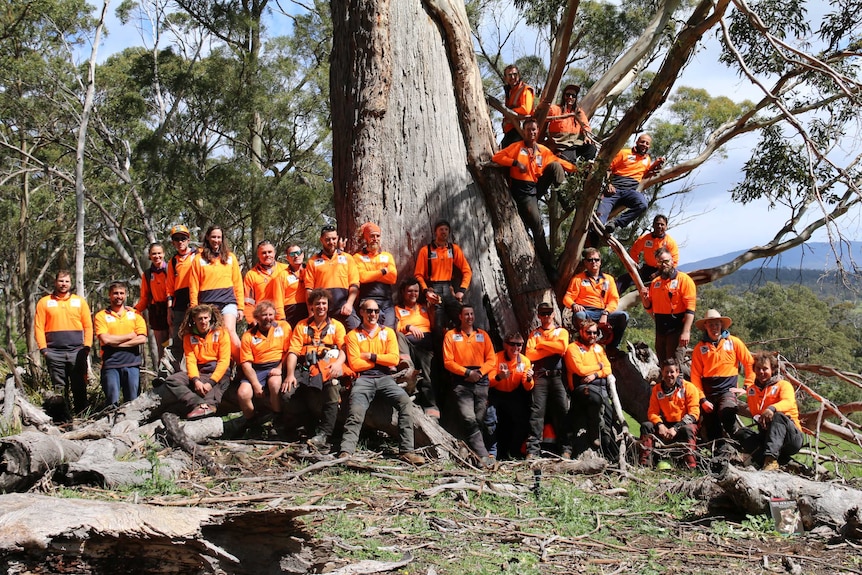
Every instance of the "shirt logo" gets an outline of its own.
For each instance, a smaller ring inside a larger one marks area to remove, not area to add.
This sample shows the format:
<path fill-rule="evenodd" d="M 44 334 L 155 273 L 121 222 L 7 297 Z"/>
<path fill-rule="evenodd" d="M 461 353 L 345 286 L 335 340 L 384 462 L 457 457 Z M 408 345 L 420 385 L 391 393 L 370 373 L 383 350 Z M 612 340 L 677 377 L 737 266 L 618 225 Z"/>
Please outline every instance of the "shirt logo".
<path fill-rule="evenodd" d="M 78 298 L 71 298 L 69 302 L 71 307 L 76 308 L 80 308 L 81 306 L 81 300 Z"/>
<path fill-rule="evenodd" d="M 274 337 L 282 337 L 284 336 L 284 332 L 283 328 L 279 326 L 275 328 L 274 333 Z"/>
<path fill-rule="evenodd" d="M 475 338 L 476 342 L 485 342 L 483 334 L 481 334 L 477 333 Z"/>
<path fill-rule="evenodd" d="M 457 342 L 461 342 L 464 341 L 463 335 L 459 334 L 455 333 L 457 334 L 453 334 L 453 341 Z"/>
<path fill-rule="evenodd" d="M 337 258 L 337 262 L 340 264 L 346 265 L 347 264 L 347 260 L 346 256 L 342 255 L 339 255 Z"/>

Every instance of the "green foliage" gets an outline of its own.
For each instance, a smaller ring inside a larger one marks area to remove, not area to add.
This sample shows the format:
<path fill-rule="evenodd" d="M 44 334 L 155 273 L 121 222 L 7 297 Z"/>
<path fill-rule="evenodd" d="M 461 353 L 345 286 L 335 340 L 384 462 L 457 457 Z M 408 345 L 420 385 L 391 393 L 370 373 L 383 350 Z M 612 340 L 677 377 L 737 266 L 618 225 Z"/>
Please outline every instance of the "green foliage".
<path fill-rule="evenodd" d="M 779 202 L 786 203 L 795 199 L 807 197 L 814 183 L 808 170 L 807 157 L 802 145 L 790 142 L 782 133 L 780 127 L 772 126 L 763 130 L 758 144 L 753 151 L 751 159 L 744 164 L 745 179 L 731 190 L 732 200 L 746 204 L 758 199 L 767 198 L 772 206 Z"/>
<path fill-rule="evenodd" d="M 180 488 L 173 479 L 169 477 L 159 455 L 159 446 L 149 441 L 145 446 L 147 460 L 151 466 L 150 471 L 143 471 L 141 475 L 147 475 L 146 481 L 142 484 L 129 487 L 128 491 L 137 493 L 142 496 L 147 497 L 170 495 L 190 495 L 191 493 L 186 489 Z"/>

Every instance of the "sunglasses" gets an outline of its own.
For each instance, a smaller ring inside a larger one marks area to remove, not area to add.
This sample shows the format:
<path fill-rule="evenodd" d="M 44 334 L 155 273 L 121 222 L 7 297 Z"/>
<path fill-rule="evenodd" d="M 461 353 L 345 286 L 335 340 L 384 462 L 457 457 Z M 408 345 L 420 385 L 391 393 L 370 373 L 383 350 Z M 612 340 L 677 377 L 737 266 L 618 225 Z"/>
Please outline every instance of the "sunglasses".
<path fill-rule="evenodd" d="M 601 258 L 585 258 L 585 261 L 590 262 L 601 262 Z"/>
<path fill-rule="evenodd" d="M 521 347 L 523 346 L 523 342 L 518 342 L 508 341 L 504 343 L 507 345 L 517 347 Z"/>
<path fill-rule="evenodd" d="M 551 310 L 547 310 L 549 311 L 542 311 L 537 314 L 540 316 L 545 317 L 553 315 L 553 311 Z"/>
<path fill-rule="evenodd" d="M 332 225 L 324 225 L 321 231 L 323 233 L 333 232 L 337 230 L 336 226 Z"/>
<path fill-rule="evenodd" d="M 297 250 L 295 251 L 291 251 L 287 252 L 287 255 L 290 257 L 295 257 L 299 256 L 303 254 L 303 251 L 301 250 Z"/>
<path fill-rule="evenodd" d="M 589 330 L 584 332 L 588 335 L 597 335 L 598 333 L 598 331 L 593 330 Z"/>
<path fill-rule="evenodd" d="M 380 310 L 376 308 L 364 308 L 361 310 L 369 314 L 379 314 Z"/>
<path fill-rule="evenodd" d="M 577 96 L 577 94 L 573 93 L 568 93 L 564 94 L 564 97 L 569 98 L 576 98 Z"/>
<path fill-rule="evenodd" d="M 177 242 L 188 241 L 189 239 L 188 237 L 182 236 L 178 236 L 176 237 L 171 237 L 171 241 L 173 242 Z"/>

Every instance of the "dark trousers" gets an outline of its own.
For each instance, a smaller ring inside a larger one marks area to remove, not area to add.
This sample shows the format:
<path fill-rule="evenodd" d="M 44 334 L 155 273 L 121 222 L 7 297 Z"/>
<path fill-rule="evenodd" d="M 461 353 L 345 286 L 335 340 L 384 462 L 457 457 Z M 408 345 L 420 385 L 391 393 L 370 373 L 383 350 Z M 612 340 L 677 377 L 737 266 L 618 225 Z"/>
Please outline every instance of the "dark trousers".
<path fill-rule="evenodd" d="M 521 192 L 513 192 L 513 198 L 517 206 L 519 214 L 526 227 L 530 232 L 532 236 L 537 255 L 543 267 L 548 271 L 555 269 L 555 263 L 547 243 L 544 230 L 544 226 L 539 208 L 537 195 L 523 193 Z M 560 166 L 555 161 L 551 166 Z"/>
<path fill-rule="evenodd" d="M 569 149 L 561 150 L 555 152 L 557 156 L 566 160 L 574 164 L 580 159 L 588 161 L 596 159 L 598 149 L 593 143 L 584 143 Z"/>
<path fill-rule="evenodd" d="M 573 434 L 577 435 L 581 429 L 586 429 L 585 442 L 578 441 L 577 437 L 573 438 L 573 444 L 578 445 L 576 449 L 579 453 L 586 449 L 593 449 L 601 452 L 608 460 L 615 460 L 618 456 L 618 447 L 615 440 L 614 428 L 615 424 L 614 413 L 607 390 L 607 382 L 603 377 L 585 385 L 577 385 L 571 395 L 570 421 Z"/>
<path fill-rule="evenodd" d="M 432 380 L 432 374 L 434 355 L 431 333 L 426 333 L 424 337 L 420 339 L 397 332 L 400 353 L 409 353 L 415 368 L 422 372 L 422 377 L 417 383 L 417 403 L 424 408 L 438 409 L 437 404 L 437 390 Z"/>
<path fill-rule="evenodd" d="M 379 394 L 398 411 L 398 424 L 400 439 L 399 449 L 402 453 L 414 450 L 414 441 L 413 420 L 411 411 L 412 403 L 408 395 L 391 376 L 373 377 L 360 377 L 354 382 L 350 395 L 350 405 L 341 444 L 341 451 L 352 454 L 355 450 L 366 413 L 373 399 Z"/>
<path fill-rule="evenodd" d="M 179 308 L 173 307 L 169 311 L 172 315 L 172 324 L 170 332 L 171 336 L 171 344 L 169 348 L 176 362 L 174 366 L 175 370 L 179 371 L 181 362 L 184 355 L 183 341 L 178 332 L 181 326 L 188 308 Z"/>
<path fill-rule="evenodd" d="M 527 440 L 527 453 L 539 456 L 547 411 L 550 406 L 551 422 L 563 451 L 571 451 L 571 444 L 570 433 L 566 421 L 568 409 L 568 397 L 560 374 L 552 376 L 541 376 L 536 378 L 531 400 L 529 424 L 529 434 Z"/>
<path fill-rule="evenodd" d="M 619 295 L 622 295 L 635 283 L 629 273 L 623 273 L 616 280 Z M 643 264 L 638 270 L 638 274 L 644 284 L 646 286 L 658 270 L 657 268 Z"/>
<path fill-rule="evenodd" d="M 80 413 L 86 410 L 88 406 L 87 386 L 88 353 L 90 348 L 81 347 L 73 350 L 58 350 L 47 348 L 45 352 L 46 366 L 54 388 L 63 389 L 64 394 L 67 398 L 70 390 L 73 399 L 74 411 Z"/>
<path fill-rule="evenodd" d="M 608 314 L 607 321 L 612 328 L 614 337 L 609 346 L 611 348 L 618 349 L 626 329 L 628 321 L 628 313 L 621 311 L 615 311 Z M 585 308 L 586 315 L 592 320 L 598 323 L 603 311 L 595 308 Z"/>
<path fill-rule="evenodd" d="M 341 396 L 341 387 L 336 380 L 324 383 L 323 390 L 306 385 L 298 384 L 286 399 L 287 400 L 284 410 L 284 421 L 289 427 L 296 428 L 304 426 L 308 435 L 324 435 L 330 438 L 334 431 L 337 419 Z"/>
<path fill-rule="evenodd" d="M 166 380 L 164 387 L 185 409 L 184 414 L 203 404 L 207 404 L 216 407 L 220 404 L 223 395 L 229 385 L 230 381 L 227 373 L 219 381 L 213 381 L 208 374 L 201 373 L 200 378 L 211 383 L 212 387 L 204 396 L 200 396 L 192 387 L 187 372 L 181 371 L 170 375 Z"/>
<path fill-rule="evenodd" d="M 489 390 L 489 402 L 497 411 L 497 421 L 496 432 L 493 437 L 497 444 L 497 458 L 502 459 L 514 459 L 522 457 L 522 447 L 528 435 L 531 400 L 530 393 L 521 386 L 510 392 L 503 392 L 493 388 Z"/>
<path fill-rule="evenodd" d="M 486 376 L 475 383 L 466 382 L 463 377 L 453 375 L 454 393 L 460 420 L 466 440 L 471 449 L 480 457 L 488 457 L 488 452 L 483 439 L 482 430 L 488 405 L 489 382 Z"/>
<path fill-rule="evenodd" d="M 753 459 L 758 465 L 762 465 L 765 457 L 773 457 L 782 465 L 788 463 L 793 455 L 801 450 L 804 440 L 803 433 L 797 428 L 792 419 L 783 413 L 776 412 L 770 425 L 765 429 L 759 428 L 757 432 L 747 428 L 740 430 L 737 436 L 742 445 L 742 450 L 751 454 Z"/>
<path fill-rule="evenodd" d="M 733 392 L 728 390 L 722 392 L 706 394 L 706 399 L 713 404 L 714 408 L 712 413 L 702 412 L 703 427 L 705 431 L 707 440 L 718 440 L 722 438 L 725 432 L 728 437 L 734 437 L 738 429 L 737 419 L 738 409 L 738 402 L 736 396 Z"/>

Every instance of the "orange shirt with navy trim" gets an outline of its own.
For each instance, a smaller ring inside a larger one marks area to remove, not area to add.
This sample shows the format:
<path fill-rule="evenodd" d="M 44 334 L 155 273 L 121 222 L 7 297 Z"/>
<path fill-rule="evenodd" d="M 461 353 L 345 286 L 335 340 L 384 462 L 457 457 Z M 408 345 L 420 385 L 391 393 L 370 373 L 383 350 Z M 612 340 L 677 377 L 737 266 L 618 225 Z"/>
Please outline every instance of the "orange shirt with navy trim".
<path fill-rule="evenodd" d="M 134 308 L 141 314 L 145 311 L 150 304 L 167 302 L 167 287 L 168 269 L 166 264 L 163 268 L 159 269 L 148 268 L 141 277 L 141 282 L 140 297 Z"/>
<path fill-rule="evenodd" d="M 502 392 L 511 392 L 521 386 L 528 391 L 533 389 L 535 385 L 535 381 L 532 377 L 527 378 L 526 372 L 532 368 L 532 364 L 528 358 L 524 355 L 520 354 L 510 359 L 506 357 L 506 351 L 501 351 L 496 354 L 494 367 L 488 375 L 490 387 L 498 390 Z M 503 372 L 502 366 L 506 366 L 509 376 L 507 377 L 500 377 Z"/>
<path fill-rule="evenodd" d="M 241 363 L 250 362 L 253 366 L 282 362 L 289 350 L 292 333 L 290 325 L 286 322 L 277 320 L 271 324 L 266 334 L 262 333 L 257 325 L 244 332 L 241 339 L 240 358 Z"/>
<path fill-rule="evenodd" d="M 557 357 L 562 358 L 569 344 L 569 333 L 565 328 L 556 326 L 545 330 L 541 326 L 531 331 L 526 342 L 525 354 L 534 364 L 549 357 Z"/>
<path fill-rule="evenodd" d="M 755 373 L 753 367 L 753 357 L 744 342 L 736 336 L 728 335 L 720 338 L 717 343 L 705 341 L 700 341 L 695 344 L 691 355 L 691 381 L 701 392 L 706 393 L 703 378 L 738 378 L 741 365 L 744 375 L 744 386 L 748 387 L 755 383 Z"/>
<path fill-rule="evenodd" d="M 185 255 L 175 254 L 168 262 L 168 268 L 166 282 L 166 292 L 168 297 L 174 298 L 174 305 L 188 305 L 189 278 L 192 265 L 194 261 L 199 256 L 199 250 L 190 248 Z"/>
<path fill-rule="evenodd" d="M 202 255 L 195 258 L 192 264 L 189 276 L 189 287 L 190 305 L 194 306 L 203 303 L 222 305 L 230 304 L 243 305 L 244 295 L 243 281 L 238 261 L 234 253 L 229 253 L 227 263 L 222 263 L 220 257 L 208 262 Z"/>
<path fill-rule="evenodd" d="M 144 319 L 132 306 L 125 306 L 118 313 L 109 308 L 103 309 L 96 313 L 94 320 L 94 334 L 97 339 L 101 334 L 117 335 L 131 334 L 147 336 L 147 327 Z M 136 346 L 131 348 L 100 345 L 100 352 L 103 368 L 114 368 L 140 366 L 141 362 L 141 354 L 140 347 Z"/>
<path fill-rule="evenodd" d="M 692 279 L 686 273 L 676 270 L 674 276 L 666 279 L 659 276 L 652 280 L 649 285 L 649 293 L 651 305 L 650 312 L 654 314 L 681 314 L 687 311 L 694 312 L 696 308 L 696 287 Z"/>
<path fill-rule="evenodd" d="M 619 151 L 610 164 L 609 169 L 613 177 L 627 178 L 633 180 L 635 184 L 640 182 L 652 164 L 652 160 L 649 154 L 640 155 L 636 153 L 633 148 L 627 148 Z"/>
<path fill-rule="evenodd" d="M 592 308 L 603 309 L 610 313 L 617 309 L 619 302 L 619 293 L 614 278 L 608 274 L 600 274 L 598 278 L 589 277 L 585 271 L 575 275 L 570 282 L 563 300 L 564 307 L 569 308 L 575 304 Z"/>
<path fill-rule="evenodd" d="M 53 294 L 45 296 L 37 303 L 34 320 L 34 336 L 39 349 L 73 350 L 82 347 L 92 347 L 93 339 L 93 324 L 89 307 L 86 300 L 77 295 L 67 293 L 64 298 Z"/>

